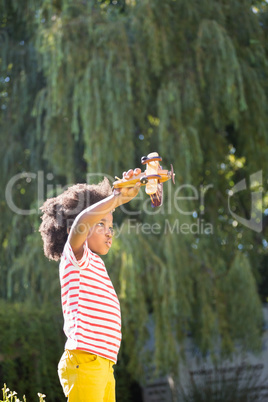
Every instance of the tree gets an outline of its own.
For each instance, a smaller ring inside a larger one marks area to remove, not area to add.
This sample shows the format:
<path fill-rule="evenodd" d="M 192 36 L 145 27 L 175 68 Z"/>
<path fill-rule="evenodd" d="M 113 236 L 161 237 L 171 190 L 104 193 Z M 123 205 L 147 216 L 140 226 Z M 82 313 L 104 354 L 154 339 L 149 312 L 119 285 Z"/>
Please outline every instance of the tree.
<path fill-rule="evenodd" d="M 62 190 L 65 185 L 103 174 L 113 177 L 126 169 L 140 164 L 139 157 L 156 149 L 162 156 L 164 165 L 174 163 L 177 182 L 175 188 L 167 183 L 163 209 L 151 211 L 144 195 L 127 207 L 127 212 L 117 211 L 115 216 L 120 234 L 114 241 L 114 249 L 108 260 L 121 302 L 123 315 L 124 347 L 129 359 L 129 371 L 140 379 L 148 356 L 143 354 L 148 324 L 152 316 L 155 328 L 155 348 L 151 361 L 165 372 L 176 369 L 186 336 L 190 335 L 202 353 L 215 352 L 215 342 L 220 339 L 221 353 L 231 353 L 237 340 L 245 348 L 258 348 L 261 331 L 261 305 L 257 287 L 267 247 L 265 236 L 267 232 L 266 220 L 257 216 L 267 208 L 266 174 L 267 170 L 267 6 L 265 2 L 237 1 L 130 1 L 123 2 L 54 0 L 22 3 L 14 0 L 3 4 L 3 43 L 1 91 L 3 100 L 1 140 L 7 146 L 1 149 L 3 189 L 13 176 L 23 171 L 34 172 L 36 176 L 21 178 L 12 187 L 12 199 L 19 208 L 36 209 L 36 213 L 26 216 L 14 213 L 2 198 L 1 206 L 4 217 L 2 227 L 1 275 L 4 279 L 1 294 L 5 298 L 42 302 L 47 297 L 53 297 L 57 289 L 42 290 L 59 274 L 44 258 L 37 232 L 39 221 L 37 206 L 43 198 Z M 262 195 L 256 208 L 255 227 L 265 226 L 260 232 L 244 227 L 233 215 L 250 218 L 251 191 L 241 191 L 232 197 L 228 191 L 244 178 L 248 179 L 258 171 L 259 182 L 253 183 Z M 44 191 L 39 199 L 36 188 L 42 177 Z M 262 289 L 262 296 L 267 297 L 267 289 Z M 247 303 L 240 303 L 247 296 Z"/>

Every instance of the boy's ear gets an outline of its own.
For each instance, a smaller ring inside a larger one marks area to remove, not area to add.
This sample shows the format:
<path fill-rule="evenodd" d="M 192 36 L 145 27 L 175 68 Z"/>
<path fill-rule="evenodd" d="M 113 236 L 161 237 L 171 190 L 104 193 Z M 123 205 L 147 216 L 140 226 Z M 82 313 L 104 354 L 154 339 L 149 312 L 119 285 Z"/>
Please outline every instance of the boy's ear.
<path fill-rule="evenodd" d="M 70 232 L 70 228 L 68 226 L 67 231 L 68 236 Z"/>

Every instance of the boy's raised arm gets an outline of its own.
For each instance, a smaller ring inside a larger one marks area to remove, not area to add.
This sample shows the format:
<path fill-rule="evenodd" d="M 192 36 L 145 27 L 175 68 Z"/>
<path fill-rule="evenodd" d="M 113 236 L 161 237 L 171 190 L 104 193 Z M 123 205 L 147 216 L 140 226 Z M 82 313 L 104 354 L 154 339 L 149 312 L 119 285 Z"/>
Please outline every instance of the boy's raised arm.
<path fill-rule="evenodd" d="M 72 225 L 68 238 L 73 251 L 77 258 L 82 257 L 83 251 L 83 245 L 87 238 L 90 228 L 100 221 L 105 215 L 121 205 L 128 202 L 132 199 L 139 193 L 140 183 L 137 183 L 135 186 L 126 188 L 116 189 L 113 194 L 104 199 L 99 202 L 92 205 L 82 211 L 76 218 Z M 141 170 L 138 168 L 133 171 L 132 169 L 127 172 L 123 172 L 123 178 L 130 179 L 133 175 L 137 175 L 141 173 Z"/>

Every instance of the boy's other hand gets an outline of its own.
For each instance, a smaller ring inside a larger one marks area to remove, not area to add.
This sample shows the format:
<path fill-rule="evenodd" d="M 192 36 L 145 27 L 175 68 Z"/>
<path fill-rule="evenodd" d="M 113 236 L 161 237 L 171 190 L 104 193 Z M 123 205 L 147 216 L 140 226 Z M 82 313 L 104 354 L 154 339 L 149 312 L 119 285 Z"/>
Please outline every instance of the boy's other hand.
<path fill-rule="evenodd" d="M 120 203 L 123 204 L 128 202 L 134 198 L 138 194 L 141 184 L 139 180 L 134 186 L 130 187 L 126 187 L 118 188 L 114 190 L 114 194 L 120 199 Z M 141 173 L 141 169 L 136 167 L 133 171 L 133 169 L 128 170 L 127 172 L 123 172 L 123 179 L 127 180 L 139 175 Z"/>

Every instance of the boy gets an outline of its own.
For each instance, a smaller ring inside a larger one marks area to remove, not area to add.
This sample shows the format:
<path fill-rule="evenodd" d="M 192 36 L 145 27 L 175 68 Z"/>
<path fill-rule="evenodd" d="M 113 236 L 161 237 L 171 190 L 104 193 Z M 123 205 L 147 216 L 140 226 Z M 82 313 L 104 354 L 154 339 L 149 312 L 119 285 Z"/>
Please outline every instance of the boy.
<path fill-rule="evenodd" d="M 112 211 L 117 207 L 128 202 L 138 194 L 140 183 L 132 187 L 112 191 L 107 178 L 97 185 L 79 184 L 71 187 L 58 197 L 48 199 L 41 209 L 43 213 L 42 222 L 39 229 L 43 238 L 45 255 L 51 259 L 60 260 L 60 275 L 62 304 L 64 319 L 64 329 L 67 339 L 64 352 L 58 366 L 58 373 L 65 394 L 69 402 L 115 402 L 115 382 L 113 372 L 113 366 L 116 362 L 121 340 L 121 321 L 119 301 L 100 255 L 106 255 L 112 246 L 113 224 Z M 140 168 L 123 173 L 123 178 L 128 179 L 141 173 Z"/>

